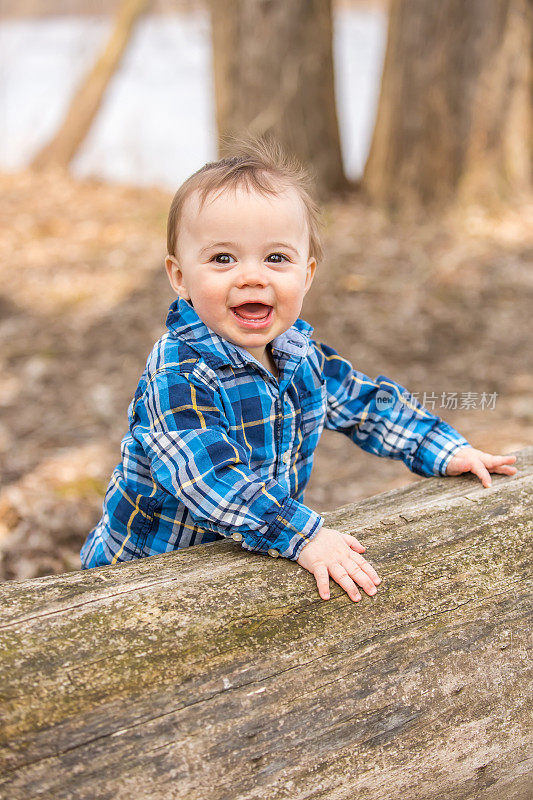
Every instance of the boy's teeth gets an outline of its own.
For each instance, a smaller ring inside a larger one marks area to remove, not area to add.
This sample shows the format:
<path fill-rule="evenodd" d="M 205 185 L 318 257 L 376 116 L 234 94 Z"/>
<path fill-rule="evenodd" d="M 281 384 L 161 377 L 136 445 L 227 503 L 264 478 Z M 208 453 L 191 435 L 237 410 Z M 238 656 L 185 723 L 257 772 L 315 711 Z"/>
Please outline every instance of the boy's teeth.
<path fill-rule="evenodd" d="M 271 307 L 261 303 L 245 303 L 234 308 L 237 314 L 245 319 L 260 319 L 265 318 L 268 316 Z"/>

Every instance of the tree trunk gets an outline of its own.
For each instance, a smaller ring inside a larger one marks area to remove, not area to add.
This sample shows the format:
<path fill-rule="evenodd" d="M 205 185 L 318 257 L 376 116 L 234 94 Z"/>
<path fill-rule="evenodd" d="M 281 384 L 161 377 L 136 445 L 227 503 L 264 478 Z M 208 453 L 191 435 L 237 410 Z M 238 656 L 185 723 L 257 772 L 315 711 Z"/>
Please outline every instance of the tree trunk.
<path fill-rule="evenodd" d="M 222 2 L 211 0 L 216 114 L 220 152 L 224 153 L 224 138 L 249 133 L 256 136 L 272 135 L 291 153 L 295 155 L 314 172 L 319 193 L 323 196 L 345 187 L 334 93 L 331 0 L 229 0 Z"/>
<path fill-rule="evenodd" d="M 74 96 L 61 126 L 50 142 L 36 154 L 31 165 L 33 169 L 43 169 L 52 166 L 67 168 L 88 133 L 99 108 L 107 87 L 119 64 L 130 38 L 134 26 L 137 20 L 147 7 L 149 0 L 122 0 L 118 10 L 113 30 L 105 48 L 90 71 L 81 83 Z"/>
<path fill-rule="evenodd" d="M 236 542 L 224 541 L 110 567 L 9 583 L 0 587 L 0 796 L 14 800 L 131 800 L 293 800 L 367 798 L 371 800 L 527 800 L 531 797 L 529 688 L 532 669 L 527 650 L 531 625 L 531 591 L 527 581 L 532 529 L 533 447 L 518 453 L 515 477 L 493 476 L 493 488 L 485 490 L 474 476 L 428 479 L 326 514 L 326 524 L 361 537 L 384 582 L 375 597 L 354 604 L 333 581 L 330 601 L 319 600 L 314 577 L 294 563 L 244 551 Z"/>
<path fill-rule="evenodd" d="M 489 204 L 508 201 L 513 194 L 529 190 L 531 178 L 531 80 L 532 8 L 529 0 L 391 0 L 388 42 L 375 130 L 362 184 L 371 197 L 389 207 L 398 208 L 404 203 L 437 204 L 458 200 Z"/>

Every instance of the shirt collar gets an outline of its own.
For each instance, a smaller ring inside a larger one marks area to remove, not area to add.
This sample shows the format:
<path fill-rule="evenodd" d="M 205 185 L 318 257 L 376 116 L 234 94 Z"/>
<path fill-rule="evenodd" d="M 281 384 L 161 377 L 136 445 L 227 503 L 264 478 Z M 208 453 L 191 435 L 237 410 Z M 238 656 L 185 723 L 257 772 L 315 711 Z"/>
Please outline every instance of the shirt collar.
<path fill-rule="evenodd" d="M 245 363 L 257 363 L 255 359 L 245 350 L 225 340 L 206 326 L 190 303 L 179 296 L 171 305 L 167 317 L 166 324 L 172 335 L 187 342 L 192 349 L 199 353 L 210 366 L 234 365 L 241 366 Z M 309 340 L 313 330 L 312 326 L 300 318 L 286 331 L 274 339 L 271 344 L 274 357 L 285 354 L 298 360 L 307 354 L 309 347 Z"/>

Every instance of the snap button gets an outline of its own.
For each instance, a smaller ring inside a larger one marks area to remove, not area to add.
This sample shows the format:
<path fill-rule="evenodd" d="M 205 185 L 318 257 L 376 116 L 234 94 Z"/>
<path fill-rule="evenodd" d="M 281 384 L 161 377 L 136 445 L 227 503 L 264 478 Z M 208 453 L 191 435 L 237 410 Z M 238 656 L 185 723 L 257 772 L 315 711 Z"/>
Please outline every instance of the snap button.
<path fill-rule="evenodd" d="M 288 451 L 282 454 L 282 461 L 284 464 L 288 464 L 290 461 L 290 452 Z"/>
<path fill-rule="evenodd" d="M 231 538 L 236 541 L 242 541 L 243 537 L 242 534 L 236 531 L 237 532 L 235 532 L 231 534 Z"/>
<path fill-rule="evenodd" d="M 273 557 L 278 557 L 280 552 L 275 549 L 272 548 L 268 550 L 268 554 Z"/>

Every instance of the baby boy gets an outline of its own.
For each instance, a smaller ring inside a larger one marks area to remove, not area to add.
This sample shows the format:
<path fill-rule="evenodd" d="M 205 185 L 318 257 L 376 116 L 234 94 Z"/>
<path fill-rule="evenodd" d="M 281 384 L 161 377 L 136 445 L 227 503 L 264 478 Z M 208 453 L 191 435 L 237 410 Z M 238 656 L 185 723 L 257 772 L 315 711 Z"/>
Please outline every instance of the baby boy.
<path fill-rule="evenodd" d="M 356 445 L 376 455 L 402 460 L 411 471 L 424 476 L 453 475 L 471 471 L 488 487 L 491 471 L 514 475 L 513 456 L 494 456 L 472 448 L 458 432 L 408 396 L 406 389 L 383 375 L 371 380 L 328 346 L 311 339 L 312 327 L 298 317 L 321 255 L 317 208 L 311 196 L 306 171 L 272 144 L 257 142 L 241 147 L 236 156 L 205 165 L 184 182 L 176 194 L 169 212 L 167 274 L 177 297 L 169 309 L 166 333 L 155 343 L 129 408 L 129 430 L 122 442 L 121 461 L 113 472 L 105 497 L 102 517 L 81 550 L 82 566 L 87 568 L 139 558 L 230 537 L 250 551 L 291 559 L 314 575 L 320 597 L 328 600 L 330 576 L 355 602 L 361 599 L 359 588 L 373 596 L 381 579 L 362 554 L 366 549 L 352 536 L 324 526 L 322 517 L 303 503 L 303 493 L 310 476 L 314 452 L 324 427 L 346 434 Z"/>

